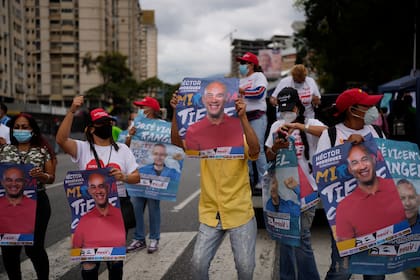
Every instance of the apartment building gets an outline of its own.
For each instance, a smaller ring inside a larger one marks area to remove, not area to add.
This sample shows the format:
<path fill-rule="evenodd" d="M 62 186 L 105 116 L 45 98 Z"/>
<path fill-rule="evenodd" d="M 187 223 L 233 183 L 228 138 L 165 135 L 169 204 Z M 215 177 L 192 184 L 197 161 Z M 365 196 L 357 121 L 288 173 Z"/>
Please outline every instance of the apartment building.
<path fill-rule="evenodd" d="M 127 63 L 137 80 L 142 80 L 157 74 L 157 50 L 151 50 L 157 47 L 157 31 L 154 25 L 154 11 L 151 11 L 152 17 L 147 17 L 147 26 L 143 27 L 141 25 L 143 15 L 138 0 L 0 0 L 0 99 L 5 102 L 13 102 L 36 103 L 60 106 L 68 106 L 75 95 L 84 93 L 90 88 L 102 83 L 102 79 L 95 67 L 95 58 L 107 52 L 117 51 L 127 56 Z"/>

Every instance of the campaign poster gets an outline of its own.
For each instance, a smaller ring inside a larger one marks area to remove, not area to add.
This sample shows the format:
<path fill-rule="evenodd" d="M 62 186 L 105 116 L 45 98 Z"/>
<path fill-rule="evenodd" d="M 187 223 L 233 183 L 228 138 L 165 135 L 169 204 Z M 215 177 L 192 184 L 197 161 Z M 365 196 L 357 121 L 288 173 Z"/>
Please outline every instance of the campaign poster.
<path fill-rule="evenodd" d="M 37 180 L 29 175 L 29 171 L 34 167 L 30 164 L 0 164 L 0 246 L 33 245 L 36 214 L 37 197 L 36 192 L 37 184 Z"/>
<path fill-rule="evenodd" d="M 126 253 L 126 246 L 125 229 L 118 196 L 118 192 L 115 178 L 110 176 L 108 167 L 99 169 L 76 171 L 69 171 L 66 175 L 64 182 L 64 189 L 70 208 L 72 216 L 71 225 L 71 246 L 70 255 L 72 260 L 79 261 L 103 261 L 124 260 Z"/>
<path fill-rule="evenodd" d="M 140 111 L 134 122 L 136 129 L 136 133 L 132 138 L 130 148 L 134 155 L 139 166 L 140 182 L 136 184 L 126 184 L 126 188 L 129 195 L 135 197 L 144 197 L 159 200 L 175 201 L 178 190 L 185 154 L 182 148 L 170 144 L 171 123 L 160 119 L 152 119 L 148 118 Z"/>
<path fill-rule="evenodd" d="M 179 134 L 183 141 L 187 156 L 193 158 L 220 159 L 222 158 L 227 159 L 244 158 L 244 143 L 242 126 L 239 119 L 236 114 L 235 101 L 238 97 L 239 85 L 239 80 L 236 78 L 207 79 L 196 78 L 184 78 L 180 86 L 178 93 L 178 102 L 176 108 L 176 118 Z"/>
<path fill-rule="evenodd" d="M 296 246 L 300 246 L 300 215 L 301 211 L 300 207 L 300 187 L 296 153 L 292 143 L 288 149 L 280 149 L 277 154 L 275 162 L 269 169 L 263 184 L 263 206 L 266 228 L 272 239 L 279 240 L 285 244 Z"/>
<path fill-rule="evenodd" d="M 279 49 L 261 49 L 258 53 L 258 57 L 259 63 L 262 69 L 264 74 L 267 78 L 268 79 L 276 79 L 281 78 L 282 63 L 282 59 L 281 50 Z"/>
<path fill-rule="evenodd" d="M 303 212 L 311 208 L 316 206 L 319 202 L 319 198 L 316 184 L 311 174 L 309 174 L 307 170 L 300 165 L 302 164 L 306 164 L 306 162 L 301 163 L 299 160 L 298 165 L 298 173 L 300 185 L 300 194 L 301 212 Z"/>
<path fill-rule="evenodd" d="M 351 256 L 349 264 L 351 273 L 375 275 L 376 274 L 388 274 L 395 273 L 416 267 L 420 267 L 420 220 L 419 215 L 420 207 L 420 158 L 418 146 L 410 142 L 403 142 L 378 138 L 375 140 L 384 158 L 399 192 L 400 198 L 403 204 L 405 213 L 411 228 L 411 233 L 407 235 L 357 254 Z"/>
<path fill-rule="evenodd" d="M 355 144 L 348 142 L 314 155 L 313 159 L 314 177 L 318 185 L 319 193 L 341 257 L 360 252 L 408 234 L 410 230 L 398 192 L 381 152 L 378 148 L 372 136 L 368 135 L 363 143 Z"/>

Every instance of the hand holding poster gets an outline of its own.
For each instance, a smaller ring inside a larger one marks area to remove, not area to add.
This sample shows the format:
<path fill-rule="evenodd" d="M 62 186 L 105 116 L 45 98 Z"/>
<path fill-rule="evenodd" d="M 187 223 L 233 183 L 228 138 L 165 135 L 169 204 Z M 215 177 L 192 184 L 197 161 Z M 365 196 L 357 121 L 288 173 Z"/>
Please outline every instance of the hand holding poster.
<path fill-rule="evenodd" d="M 121 260 L 125 259 L 125 229 L 117 193 L 117 189 L 115 178 L 108 175 L 110 169 L 94 169 L 96 170 L 76 171 L 71 171 L 67 173 L 64 183 L 64 188 L 70 207 L 72 214 L 71 233 L 72 231 L 72 243 L 71 256 L 72 260 L 79 260 L 84 261 Z"/>
<path fill-rule="evenodd" d="M 407 235 L 357 254 L 351 256 L 350 261 L 350 271 L 353 273 L 360 273 L 373 275 L 378 274 L 385 274 L 396 273 L 411 268 L 420 266 L 420 218 L 419 214 L 420 206 L 420 157 L 419 150 L 417 145 L 409 142 L 404 142 L 382 139 L 375 139 L 378 146 L 386 162 L 398 190 L 404 209 L 406 217 L 410 225 L 411 233 Z"/>
<path fill-rule="evenodd" d="M 269 170 L 263 188 L 263 195 L 264 215 L 266 224 L 266 228 L 272 238 L 280 240 L 286 244 L 294 246 L 300 246 L 300 193 L 299 178 L 297 164 L 297 160 L 293 144 L 288 149 L 280 149 L 277 154 L 274 168 Z"/>
<path fill-rule="evenodd" d="M 244 158 L 244 147 L 242 127 L 240 121 L 236 116 L 235 101 L 238 97 L 239 81 L 235 78 L 225 78 L 217 80 L 202 79 L 196 78 L 185 78 L 181 84 L 178 94 L 178 103 L 176 109 L 176 117 L 179 133 L 183 140 L 186 153 L 189 157 L 204 158 Z"/>
<path fill-rule="evenodd" d="M 175 201 L 182 170 L 184 156 L 184 151 L 179 147 L 170 144 L 171 123 L 158 119 L 152 119 L 148 118 L 140 111 L 134 121 L 134 125 L 136 128 L 136 132 L 131 141 L 130 147 L 138 163 L 141 180 L 138 184 L 131 185 L 127 184 L 126 187 L 129 195 L 135 197 L 144 197 L 153 199 Z"/>
<path fill-rule="evenodd" d="M 398 193 L 381 153 L 371 135 L 365 137 L 365 142 L 358 144 L 346 143 L 324 151 L 315 155 L 313 159 L 314 175 L 327 216 L 330 225 L 335 237 L 340 256 L 345 256 L 363 251 L 406 234 L 410 231 Z"/>
<path fill-rule="evenodd" d="M 1 184 L 0 189 L 0 246 L 27 245 L 32 245 L 34 240 L 34 235 L 36 212 L 37 199 L 36 192 L 37 183 L 36 179 L 30 177 L 29 172 L 33 166 L 29 164 L 0 164 L 0 180 Z"/>

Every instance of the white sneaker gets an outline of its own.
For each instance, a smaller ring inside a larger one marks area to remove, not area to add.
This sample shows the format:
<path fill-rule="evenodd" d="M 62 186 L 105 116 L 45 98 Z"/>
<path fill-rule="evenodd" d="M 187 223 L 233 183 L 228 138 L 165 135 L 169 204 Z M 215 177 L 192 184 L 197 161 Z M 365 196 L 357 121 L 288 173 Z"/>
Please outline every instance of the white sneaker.
<path fill-rule="evenodd" d="M 147 251 L 149 254 L 153 253 L 158 250 L 158 248 L 159 240 L 154 239 L 150 239 L 149 245 Z"/>

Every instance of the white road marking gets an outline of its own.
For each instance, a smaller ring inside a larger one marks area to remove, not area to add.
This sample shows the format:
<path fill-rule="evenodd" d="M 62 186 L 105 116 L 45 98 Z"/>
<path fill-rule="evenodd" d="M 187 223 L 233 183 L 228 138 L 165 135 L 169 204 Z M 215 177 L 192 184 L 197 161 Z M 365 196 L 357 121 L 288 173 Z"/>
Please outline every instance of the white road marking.
<path fill-rule="evenodd" d="M 189 196 L 183 201 L 179 204 L 175 206 L 174 206 L 173 210 L 170 211 L 173 212 L 179 212 L 181 210 L 197 196 L 200 194 L 200 189 L 197 190 Z"/>

